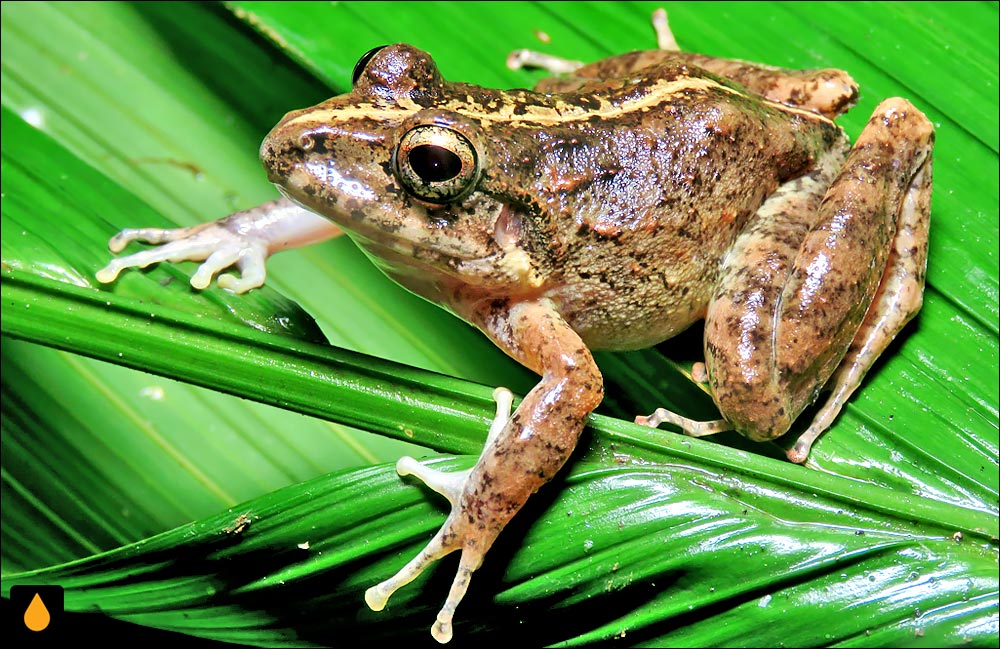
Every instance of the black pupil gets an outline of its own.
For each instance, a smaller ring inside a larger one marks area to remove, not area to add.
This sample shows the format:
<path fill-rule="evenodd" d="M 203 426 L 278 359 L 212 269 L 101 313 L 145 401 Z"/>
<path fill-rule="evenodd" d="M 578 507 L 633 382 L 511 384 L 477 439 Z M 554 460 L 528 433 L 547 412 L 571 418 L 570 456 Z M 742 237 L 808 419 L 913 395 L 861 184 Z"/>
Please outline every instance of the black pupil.
<path fill-rule="evenodd" d="M 411 150 L 408 157 L 412 169 L 420 178 L 429 183 L 449 180 L 457 176 L 462 171 L 462 163 L 460 157 L 448 149 L 434 145 L 420 145 Z"/>
<path fill-rule="evenodd" d="M 352 79 L 352 85 L 356 84 L 368 63 L 380 50 L 387 46 L 383 45 L 373 48 L 360 57 L 353 70 Z"/>

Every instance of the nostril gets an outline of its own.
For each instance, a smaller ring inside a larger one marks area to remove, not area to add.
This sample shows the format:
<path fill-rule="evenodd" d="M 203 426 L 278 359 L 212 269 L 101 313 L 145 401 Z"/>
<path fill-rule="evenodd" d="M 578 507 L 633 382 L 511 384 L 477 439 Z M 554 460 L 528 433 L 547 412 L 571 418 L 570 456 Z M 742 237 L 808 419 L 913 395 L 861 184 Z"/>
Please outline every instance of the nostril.
<path fill-rule="evenodd" d="M 298 138 L 298 145 L 301 150 L 308 152 L 313 148 L 315 144 L 315 140 L 312 135 L 307 133 L 302 133 Z"/>

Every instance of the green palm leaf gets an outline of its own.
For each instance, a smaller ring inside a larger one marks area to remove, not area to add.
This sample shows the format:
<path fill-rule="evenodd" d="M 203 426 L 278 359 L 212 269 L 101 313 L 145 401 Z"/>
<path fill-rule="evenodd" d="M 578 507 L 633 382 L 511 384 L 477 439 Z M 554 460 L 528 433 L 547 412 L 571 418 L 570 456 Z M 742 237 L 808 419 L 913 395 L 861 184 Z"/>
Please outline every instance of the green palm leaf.
<path fill-rule="evenodd" d="M 48 5 L 3 4 L 3 476 L 3 593 L 21 582 L 64 585 L 67 608 L 223 641 L 262 645 L 338 644 L 353 639 L 423 638 L 450 580 L 450 561 L 403 590 L 381 614 L 364 608 L 362 590 L 395 571 L 437 529 L 445 510 L 435 495 L 396 477 L 389 463 L 404 452 L 467 454 L 433 461 L 458 469 L 473 462 L 491 414 L 490 386 L 502 384 L 524 393 L 534 381 L 473 330 L 384 280 L 347 240 L 272 259 L 268 288 L 241 297 L 187 288 L 188 265 L 127 273 L 111 288 L 97 288 L 92 273 L 106 261 L 105 242 L 120 227 L 195 223 L 274 198 L 254 157 L 260 138 L 286 110 L 311 104 L 348 86 L 355 58 L 374 45 L 405 39 L 433 53 L 446 77 L 505 87 L 530 85 L 537 76 L 501 66 L 508 50 L 527 45 L 585 61 L 652 44 L 648 4 L 257 3 Z M 711 400 L 685 378 L 698 353 L 697 331 L 651 352 L 600 356 L 610 395 L 566 473 L 535 498 L 493 550 L 460 610 L 455 639 L 576 645 L 615 639 L 633 645 L 997 644 L 998 248 L 996 4 L 696 4 L 667 6 L 684 49 L 793 67 L 841 66 L 862 84 L 862 102 L 842 122 L 856 136 L 877 101 L 892 94 L 910 98 L 938 125 L 931 255 L 925 309 L 875 370 L 804 468 L 781 462 L 774 447 L 720 438 L 743 449 L 642 429 L 620 420 L 662 403 L 696 417 L 712 416 Z M 190 386 L 201 385 L 281 409 Z"/>

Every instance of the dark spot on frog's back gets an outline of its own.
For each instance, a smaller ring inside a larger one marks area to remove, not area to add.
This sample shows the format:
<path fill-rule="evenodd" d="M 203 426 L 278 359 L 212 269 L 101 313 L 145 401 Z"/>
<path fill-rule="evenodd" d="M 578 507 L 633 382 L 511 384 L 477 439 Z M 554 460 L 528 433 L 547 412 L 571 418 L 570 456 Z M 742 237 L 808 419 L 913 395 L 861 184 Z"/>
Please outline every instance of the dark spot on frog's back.
<path fill-rule="evenodd" d="M 513 115 L 517 116 L 521 116 L 527 114 L 530 103 L 520 100 L 515 100 L 513 107 Z"/>

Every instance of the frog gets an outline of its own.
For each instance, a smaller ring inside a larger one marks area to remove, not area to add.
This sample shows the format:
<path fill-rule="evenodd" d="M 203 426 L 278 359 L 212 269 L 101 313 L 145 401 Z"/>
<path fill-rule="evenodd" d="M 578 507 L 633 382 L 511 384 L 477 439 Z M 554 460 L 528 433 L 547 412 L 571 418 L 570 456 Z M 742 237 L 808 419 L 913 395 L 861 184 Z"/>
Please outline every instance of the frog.
<path fill-rule="evenodd" d="M 680 51 L 663 14 L 655 13 L 659 48 L 631 52 L 585 64 L 518 50 L 507 63 L 539 65 L 554 73 L 530 89 L 499 90 L 446 80 L 429 54 L 405 43 L 374 48 L 358 60 L 350 91 L 313 106 L 287 113 L 259 147 L 262 164 L 282 198 L 190 229 L 122 229 L 108 244 L 117 253 L 135 240 L 157 246 L 114 259 L 96 274 L 100 282 L 113 282 L 122 270 L 161 262 L 200 261 L 190 283 L 200 290 L 213 282 L 238 294 L 263 285 L 267 256 L 346 233 L 389 278 L 480 329 L 505 353 L 541 377 L 514 410 L 510 390 L 495 389 L 496 412 L 473 468 L 446 474 L 405 456 L 395 466 L 399 475 L 413 475 L 450 500 L 451 511 L 428 545 L 394 575 L 367 590 L 365 600 L 373 610 L 383 610 L 390 596 L 450 552 L 461 553 L 453 582 L 430 633 L 442 644 L 452 639 L 455 612 L 492 545 L 532 495 L 555 477 L 569 459 L 592 412 L 602 401 L 605 384 L 592 352 L 648 348 L 704 320 L 704 376 L 722 418 L 697 422 L 661 408 L 635 422 L 654 427 L 667 421 L 693 437 L 732 429 L 754 441 L 771 441 L 787 433 L 803 411 L 828 394 L 787 456 L 801 464 L 889 344 L 921 308 L 927 261 L 934 125 L 903 97 L 882 100 L 853 145 L 835 119 L 856 104 L 860 89 L 847 72 L 834 69 L 795 70 Z"/>

